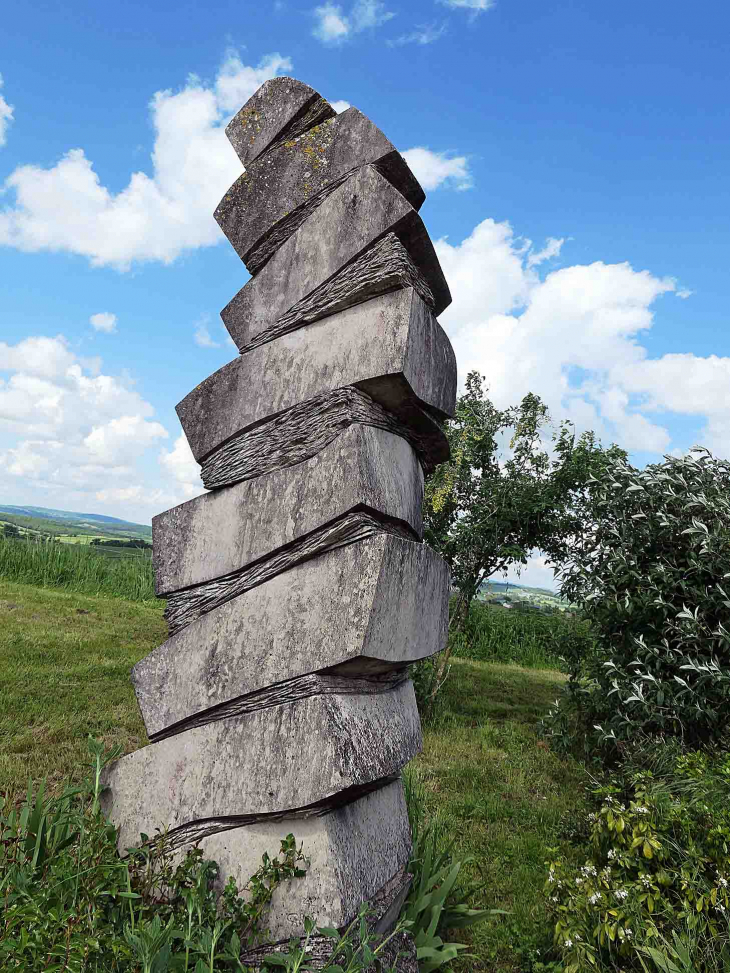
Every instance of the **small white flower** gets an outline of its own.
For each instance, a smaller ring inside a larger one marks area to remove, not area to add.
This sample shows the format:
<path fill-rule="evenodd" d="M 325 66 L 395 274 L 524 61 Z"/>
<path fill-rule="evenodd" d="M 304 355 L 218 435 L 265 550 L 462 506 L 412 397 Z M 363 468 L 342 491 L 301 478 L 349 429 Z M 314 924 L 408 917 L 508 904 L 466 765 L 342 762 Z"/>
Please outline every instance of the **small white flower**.
<path fill-rule="evenodd" d="M 580 934 L 576 933 L 575 936 L 575 940 L 579 942 L 580 940 L 581 942 L 581 938 Z"/>
<path fill-rule="evenodd" d="M 629 928 L 628 927 L 625 931 L 625 936 L 630 939 L 633 935 L 633 931 Z"/>
<path fill-rule="evenodd" d="M 559 900 L 557 896 L 552 896 L 551 899 L 552 902 L 557 903 Z"/>
<path fill-rule="evenodd" d="M 728 886 L 728 884 L 727 880 L 723 877 L 719 877 L 718 881 L 720 885 L 724 888 Z"/>
<path fill-rule="evenodd" d="M 650 813 L 648 808 L 643 806 L 640 806 L 636 808 L 636 813 L 639 814 L 646 814 Z"/>
<path fill-rule="evenodd" d="M 568 939 L 566 939 L 564 944 L 565 948 L 570 948 L 574 945 L 572 941 L 569 937 Z"/>
<path fill-rule="evenodd" d="M 591 905 L 595 904 L 602 899 L 602 894 L 599 892 L 595 892 L 590 896 L 589 901 Z"/>
<path fill-rule="evenodd" d="M 617 899 L 621 901 L 625 900 L 628 896 L 628 890 L 617 890 L 614 894 Z"/>
<path fill-rule="evenodd" d="M 548 878 L 548 882 L 553 883 L 555 880 L 554 872 L 551 870 L 549 873 Z"/>
<path fill-rule="evenodd" d="M 612 860 L 616 857 L 616 853 L 614 849 L 610 849 L 607 855 L 608 859 Z"/>
<path fill-rule="evenodd" d="M 575 884 L 579 886 L 580 885 L 583 883 L 583 879 L 580 878 L 576 878 L 575 880 Z"/>
<path fill-rule="evenodd" d="M 589 813 L 588 817 L 588 821 L 595 822 L 596 818 L 597 817 L 595 813 Z"/>

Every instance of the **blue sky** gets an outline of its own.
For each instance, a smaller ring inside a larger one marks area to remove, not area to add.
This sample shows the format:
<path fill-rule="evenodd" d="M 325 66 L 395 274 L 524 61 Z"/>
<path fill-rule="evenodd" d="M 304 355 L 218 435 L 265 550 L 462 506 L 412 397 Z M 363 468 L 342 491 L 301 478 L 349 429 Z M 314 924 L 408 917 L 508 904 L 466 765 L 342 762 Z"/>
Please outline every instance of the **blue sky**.
<path fill-rule="evenodd" d="M 241 169 L 222 127 L 262 81 L 277 74 L 292 73 L 331 100 L 360 107 L 405 154 L 429 194 L 422 213 L 436 243 L 455 301 L 441 318 L 454 343 L 462 373 L 481 368 L 499 405 L 512 404 L 529 390 L 543 396 L 554 414 L 626 447 L 638 465 L 701 442 L 720 455 L 730 455 L 727 238 L 729 149 L 727 46 L 730 9 L 720 4 L 620 0 L 611 4 L 533 0 L 362 0 L 337 3 L 144 3 L 38 2 L 31 8 L 14 0 L 4 7 L 0 73 L 0 500 L 114 514 L 140 521 L 202 490 L 173 409 L 192 387 L 235 354 L 217 315 L 248 275 L 212 219 L 212 209 Z M 538 559 L 524 579 L 537 582 L 549 577 Z"/>

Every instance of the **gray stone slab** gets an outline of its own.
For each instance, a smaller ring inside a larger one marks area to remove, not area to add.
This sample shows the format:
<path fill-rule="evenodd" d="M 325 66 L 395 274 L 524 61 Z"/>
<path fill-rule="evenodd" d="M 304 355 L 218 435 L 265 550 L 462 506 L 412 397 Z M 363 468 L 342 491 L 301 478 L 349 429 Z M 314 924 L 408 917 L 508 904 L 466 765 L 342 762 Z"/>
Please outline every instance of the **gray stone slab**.
<path fill-rule="evenodd" d="M 314 89 L 290 77 L 278 77 L 265 82 L 236 114 L 226 127 L 226 135 L 244 166 L 250 163 L 273 145 L 282 140 L 294 138 L 310 128 L 335 116 L 336 112 Z"/>
<path fill-rule="evenodd" d="M 194 498 L 153 518 L 153 560 L 157 595 L 163 595 L 219 578 L 259 559 L 361 506 L 407 524 L 419 538 L 422 532 L 423 474 L 414 450 L 404 439 L 379 429 L 358 425 L 350 427 L 317 455 L 303 463 Z"/>
<path fill-rule="evenodd" d="M 132 669 L 132 680 L 146 728 L 151 738 L 184 721 L 200 718 L 213 707 L 259 703 L 263 690 L 278 685 L 285 691 L 289 682 L 308 684 L 298 677 L 334 667 L 348 677 L 387 671 L 435 654 L 445 646 L 448 627 L 449 570 L 447 563 L 426 545 L 387 534 L 381 534 L 312 559 L 205 614 L 162 644 Z"/>
<path fill-rule="evenodd" d="M 157 829 L 168 832 L 173 844 L 183 844 L 239 824 L 261 823 L 261 817 L 308 808 L 320 804 L 345 804 L 351 792 L 395 775 L 421 749 L 421 732 L 413 685 L 408 680 L 395 689 L 381 694 L 320 695 L 194 728 L 149 745 L 112 763 L 104 773 L 102 807 L 118 830 L 118 846 L 121 851 L 139 844 L 142 832 L 153 838 Z"/>
<path fill-rule="evenodd" d="M 398 780 L 321 817 L 287 819 L 219 832 L 203 839 L 200 845 L 206 858 L 217 861 L 219 868 L 218 889 L 232 876 L 241 889 L 260 865 L 263 853 L 275 854 L 283 837 L 292 832 L 309 862 L 306 877 L 282 884 L 274 894 L 266 920 L 271 941 L 284 940 L 304 934 L 304 921 L 307 916 L 315 918 L 318 924 L 340 928 L 350 923 L 364 901 L 372 901 L 384 885 L 407 865 L 412 846 L 402 782 Z"/>
<path fill-rule="evenodd" d="M 201 462 L 200 476 L 206 489 L 215 489 L 300 463 L 319 452 L 348 426 L 359 423 L 387 430 L 406 439 L 417 452 L 426 476 L 450 456 L 448 440 L 442 428 L 421 409 L 419 424 L 405 423 L 391 412 L 372 400 L 365 392 L 353 386 L 345 386 L 304 401 L 283 412 L 233 436 Z"/>
<path fill-rule="evenodd" d="M 233 436 L 251 426 L 325 392 L 348 385 L 356 385 L 404 421 L 419 429 L 423 421 L 413 411 L 414 404 L 442 418 L 453 414 L 456 391 L 456 363 L 450 341 L 427 306 L 412 289 L 394 291 L 335 314 L 265 344 L 227 364 L 197 386 L 175 407 L 195 459 L 200 462 Z"/>
<path fill-rule="evenodd" d="M 438 316 L 450 302 L 450 293 L 422 219 L 401 193 L 372 166 L 365 166 L 348 177 L 277 251 L 257 275 L 244 286 L 220 314 L 231 336 L 241 350 L 300 302 L 323 285 L 386 234 L 392 232 L 401 241 L 432 293 L 432 308 Z M 364 300 L 355 280 L 350 287 L 350 305 Z"/>
<path fill-rule="evenodd" d="M 245 171 L 228 191 L 215 211 L 214 216 L 225 235 L 252 274 L 257 273 L 278 248 L 337 186 L 354 170 L 369 164 L 376 165 L 388 181 L 394 185 L 417 210 L 422 205 L 425 195 L 401 154 L 374 124 L 354 107 L 290 140 L 279 143 L 250 163 Z"/>

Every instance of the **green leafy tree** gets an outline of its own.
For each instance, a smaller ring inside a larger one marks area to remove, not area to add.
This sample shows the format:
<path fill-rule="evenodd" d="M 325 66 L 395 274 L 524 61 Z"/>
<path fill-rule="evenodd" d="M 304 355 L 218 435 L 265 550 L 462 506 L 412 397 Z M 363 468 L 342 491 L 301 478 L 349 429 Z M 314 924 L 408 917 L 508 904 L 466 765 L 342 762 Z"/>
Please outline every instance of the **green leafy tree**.
<path fill-rule="evenodd" d="M 621 750 L 624 741 L 674 734 L 693 746 L 720 740 L 726 731 L 730 697 L 730 465 L 704 449 L 696 446 L 686 457 L 666 459 L 641 471 L 618 459 L 588 484 L 587 506 L 593 528 L 578 539 L 562 566 L 562 592 L 581 607 L 590 621 L 599 651 L 587 660 L 576 660 L 567 692 L 548 724 L 563 737 L 577 715 L 589 746 L 600 742 Z"/>
<path fill-rule="evenodd" d="M 577 439 L 571 423 L 564 421 L 556 431 L 545 404 L 534 394 L 525 395 L 520 404 L 500 411 L 488 398 L 483 376 L 471 371 L 456 406 L 455 418 L 446 424 L 452 459 L 438 467 L 427 484 L 424 508 L 426 541 L 445 558 L 452 568 L 452 582 L 458 594 L 451 627 L 463 628 L 471 604 L 486 579 L 514 565 L 524 565 L 531 551 L 538 548 L 559 566 L 567 557 L 574 537 L 585 530 L 588 509 L 584 489 L 589 478 L 603 470 L 608 458 L 626 458 L 626 453 L 615 445 L 605 450 L 588 431 Z M 545 435 L 551 432 L 552 452 L 543 447 Z"/>

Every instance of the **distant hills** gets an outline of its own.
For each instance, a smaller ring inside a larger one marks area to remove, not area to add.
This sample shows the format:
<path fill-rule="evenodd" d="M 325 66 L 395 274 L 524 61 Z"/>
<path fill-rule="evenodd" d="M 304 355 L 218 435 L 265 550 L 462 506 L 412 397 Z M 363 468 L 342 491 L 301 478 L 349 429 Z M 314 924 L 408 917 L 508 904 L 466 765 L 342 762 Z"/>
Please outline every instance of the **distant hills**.
<path fill-rule="evenodd" d="M 35 533 L 55 536 L 61 538 L 75 538 L 82 542 L 87 538 L 97 537 L 107 539 L 142 539 L 151 542 L 152 532 L 150 526 L 137 524 L 105 515 L 74 512 L 44 507 L 8 505 L 0 504 L 0 524 L 5 523 L 12 524 L 21 529 L 22 533 Z"/>
<path fill-rule="evenodd" d="M 490 580 L 482 584 L 479 593 L 479 599 L 485 601 L 510 607 L 521 603 L 547 611 L 554 610 L 564 611 L 570 608 L 569 602 L 561 597 L 558 592 L 545 588 L 528 586 L 510 582 L 500 582 Z"/>

